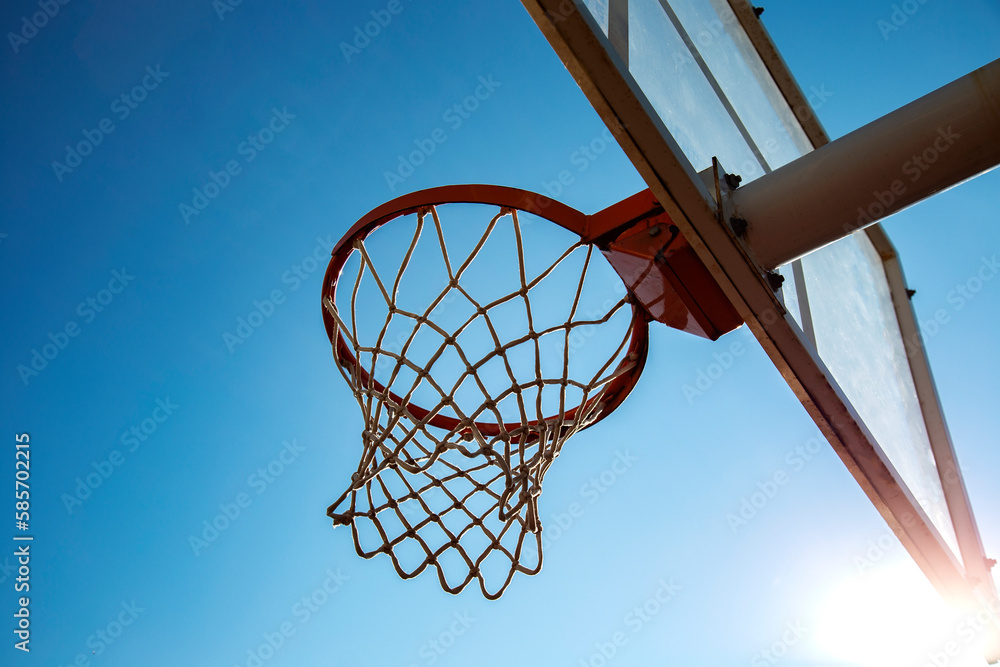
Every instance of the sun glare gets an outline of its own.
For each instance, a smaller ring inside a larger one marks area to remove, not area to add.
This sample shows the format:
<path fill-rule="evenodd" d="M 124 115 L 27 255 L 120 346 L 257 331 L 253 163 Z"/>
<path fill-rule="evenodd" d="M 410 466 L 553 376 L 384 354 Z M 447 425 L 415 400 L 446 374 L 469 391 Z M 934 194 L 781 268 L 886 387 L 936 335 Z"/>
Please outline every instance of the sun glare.
<path fill-rule="evenodd" d="M 927 665 L 946 667 L 985 665 L 985 661 L 977 651 L 961 614 L 947 605 L 914 565 L 902 562 L 880 567 L 844 580 L 822 601 L 817 614 L 816 637 L 819 648 L 831 657 L 861 667 L 923 667 Z"/>

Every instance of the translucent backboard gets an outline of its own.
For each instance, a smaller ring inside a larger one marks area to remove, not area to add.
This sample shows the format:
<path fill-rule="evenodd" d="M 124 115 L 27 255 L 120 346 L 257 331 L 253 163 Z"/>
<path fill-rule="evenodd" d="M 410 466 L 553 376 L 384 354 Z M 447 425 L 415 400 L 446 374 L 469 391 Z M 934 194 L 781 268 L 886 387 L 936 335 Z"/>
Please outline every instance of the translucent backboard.
<path fill-rule="evenodd" d="M 791 162 L 828 141 L 811 108 L 760 23 L 753 7 L 744 0 L 521 0 L 664 207 L 713 275 L 866 493 L 935 586 L 947 597 L 962 601 L 996 599 L 994 590 L 894 249 L 878 225 L 854 233 L 779 269 L 786 281 L 775 294 L 737 235 L 728 225 L 727 188 L 716 165 L 741 176 L 745 184 Z"/>

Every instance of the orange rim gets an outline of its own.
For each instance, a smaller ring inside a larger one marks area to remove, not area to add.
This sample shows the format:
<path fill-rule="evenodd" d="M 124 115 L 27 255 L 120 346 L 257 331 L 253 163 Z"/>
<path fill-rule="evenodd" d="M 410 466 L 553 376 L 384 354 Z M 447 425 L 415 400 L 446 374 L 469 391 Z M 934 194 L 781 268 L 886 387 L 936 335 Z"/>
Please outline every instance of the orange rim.
<path fill-rule="evenodd" d="M 333 249 L 322 287 L 321 308 L 325 327 L 333 348 L 336 361 L 350 374 L 356 374 L 360 386 L 370 387 L 402 405 L 402 399 L 387 389 L 357 364 L 353 351 L 340 331 L 336 320 L 327 310 L 324 303 L 328 297 L 335 305 L 337 282 L 348 259 L 354 251 L 354 244 L 392 220 L 430 206 L 453 203 L 475 203 L 509 208 L 533 214 L 546 219 L 582 237 L 586 231 L 588 216 L 579 211 L 542 195 L 510 187 L 477 184 L 445 186 L 410 193 L 378 206 L 354 224 Z M 599 395 L 588 400 L 585 404 L 566 411 L 562 418 L 570 423 L 581 408 L 590 409 L 598 401 L 604 402 L 590 426 L 599 421 L 612 412 L 622 403 L 636 383 L 644 367 L 648 349 L 648 313 L 633 302 L 630 341 L 625 355 L 615 371 L 616 376 Z M 449 431 L 458 431 L 464 423 L 459 419 L 438 414 L 432 415 L 429 410 L 411 402 L 406 404 L 407 410 L 420 421 L 430 416 L 427 424 Z M 526 423 L 506 423 L 474 422 L 477 429 L 485 436 L 494 436 L 515 431 L 529 432 L 542 421 L 556 420 L 555 416 Z"/>

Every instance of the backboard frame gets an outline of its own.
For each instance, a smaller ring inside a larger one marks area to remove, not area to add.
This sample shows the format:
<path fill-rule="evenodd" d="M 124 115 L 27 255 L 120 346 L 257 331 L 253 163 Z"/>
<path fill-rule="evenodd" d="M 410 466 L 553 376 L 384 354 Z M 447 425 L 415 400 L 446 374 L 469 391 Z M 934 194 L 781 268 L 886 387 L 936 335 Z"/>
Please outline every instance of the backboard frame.
<path fill-rule="evenodd" d="M 940 401 L 900 260 L 894 246 L 881 225 L 877 223 L 864 228 L 864 232 L 880 255 L 903 338 L 913 344 L 907 346 L 907 358 L 923 414 L 933 452 L 967 575 L 992 583 L 990 569 Z M 726 0 L 791 108 L 805 111 L 796 115 L 814 149 L 831 142 L 828 135 L 750 3 L 743 0 Z M 998 601 L 997 591 L 992 589 L 992 600 Z"/>
<path fill-rule="evenodd" d="M 630 73 L 627 63 L 628 19 L 627 0 L 609 0 L 607 38 L 581 0 L 521 0 L 526 9 L 675 224 L 690 243 L 853 476 L 932 584 L 947 600 L 972 607 L 998 603 L 996 591 L 952 446 L 895 249 L 877 224 L 863 231 L 878 251 L 891 289 L 893 304 L 904 339 L 914 342 L 907 355 L 961 554 L 961 561 L 952 551 L 901 478 L 819 356 L 811 341 L 779 300 L 726 221 L 730 217 L 717 209 L 715 194 L 693 168 Z M 796 115 L 814 149 L 830 141 L 751 6 L 746 0 L 727 1 L 790 108 L 809 112 Z M 727 199 L 725 181 L 716 173 L 724 205 Z M 988 658 L 1000 659 L 999 646 Z"/>

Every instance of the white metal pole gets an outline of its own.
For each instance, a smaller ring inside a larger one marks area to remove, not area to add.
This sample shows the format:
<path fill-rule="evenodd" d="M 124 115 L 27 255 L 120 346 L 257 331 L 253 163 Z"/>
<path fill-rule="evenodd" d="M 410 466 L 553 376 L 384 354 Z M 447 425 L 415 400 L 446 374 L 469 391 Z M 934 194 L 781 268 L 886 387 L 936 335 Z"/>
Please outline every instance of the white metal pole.
<path fill-rule="evenodd" d="M 936 193 L 1000 164 L 1000 59 L 977 70 L 734 191 L 733 204 L 736 214 L 748 222 L 746 239 L 763 268 L 772 269 L 834 241 Z"/>

